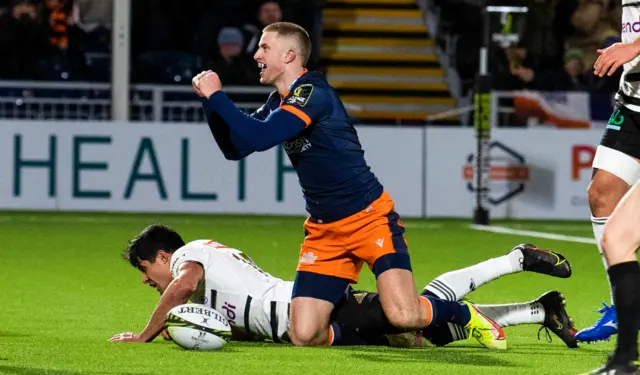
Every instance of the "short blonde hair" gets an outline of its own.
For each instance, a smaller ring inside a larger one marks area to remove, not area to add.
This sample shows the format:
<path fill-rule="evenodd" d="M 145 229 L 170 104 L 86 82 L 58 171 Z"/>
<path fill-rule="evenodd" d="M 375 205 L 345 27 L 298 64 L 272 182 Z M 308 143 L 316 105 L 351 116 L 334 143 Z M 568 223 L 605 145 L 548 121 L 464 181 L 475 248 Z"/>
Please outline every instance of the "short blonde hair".
<path fill-rule="evenodd" d="M 306 66 L 310 56 L 311 50 L 311 41 L 308 33 L 304 28 L 296 24 L 288 22 L 277 22 L 266 26 L 263 30 L 263 32 L 276 32 L 278 35 L 286 37 L 293 37 L 298 43 L 302 57 L 302 66 Z"/>

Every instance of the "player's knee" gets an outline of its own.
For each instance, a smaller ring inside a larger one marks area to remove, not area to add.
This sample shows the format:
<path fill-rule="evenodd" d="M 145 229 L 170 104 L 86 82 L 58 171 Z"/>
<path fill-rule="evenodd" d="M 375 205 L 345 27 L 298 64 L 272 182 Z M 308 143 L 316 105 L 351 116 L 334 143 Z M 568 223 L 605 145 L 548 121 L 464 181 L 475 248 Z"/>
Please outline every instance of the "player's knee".
<path fill-rule="evenodd" d="M 601 216 L 596 213 L 603 211 L 608 206 L 607 201 L 608 201 L 607 186 L 606 184 L 601 184 L 595 181 L 594 181 L 588 186 L 587 193 L 588 199 L 591 211 L 595 216 Z"/>
<path fill-rule="evenodd" d="M 593 180 L 590 184 L 587 190 L 587 194 L 591 212 L 595 216 L 600 217 L 605 216 L 609 216 L 615 207 L 620 197 L 619 194 L 616 194 L 615 182 L 599 180 Z"/>
<path fill-rule="evenodd" d="M 621 178 L 605 170 L 598 170 L 592 180 L 588 187 L 587 192 L 591 213 L 595 216 L 600 217 L 609 216 L 613 211 L 618 202 L 627 191 L 629 187 L 627 183 Z"/>
<path fill-rule="evenodd" d="M 303 346 L 307 347 L 312 346 L 321 346 L 325 345 L 328 341 L 322 340 L 320 333 L 317 329 L 310 327 L 302 328 L 304 327 L 299 327 L 295 328 L 295 330 L 293 326 L 290 330 L 290 335 L 291 343 L 296 346 Z"/>

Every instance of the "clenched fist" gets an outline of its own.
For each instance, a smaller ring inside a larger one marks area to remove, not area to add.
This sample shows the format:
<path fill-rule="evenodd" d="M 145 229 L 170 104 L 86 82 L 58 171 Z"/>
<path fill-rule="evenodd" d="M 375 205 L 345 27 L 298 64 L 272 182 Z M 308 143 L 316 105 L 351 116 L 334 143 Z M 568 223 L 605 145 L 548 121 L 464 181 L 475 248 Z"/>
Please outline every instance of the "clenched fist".
<path fill-rule="evenodd" d="M 204 71 L 195 76 L 192 80 L 192 86 L 194 90 L 198 96 L 208 98 L 216 92 L 221 90 L 221 82 L 218 76 L 214 71 L 208 70 L 209 71 Z"/>

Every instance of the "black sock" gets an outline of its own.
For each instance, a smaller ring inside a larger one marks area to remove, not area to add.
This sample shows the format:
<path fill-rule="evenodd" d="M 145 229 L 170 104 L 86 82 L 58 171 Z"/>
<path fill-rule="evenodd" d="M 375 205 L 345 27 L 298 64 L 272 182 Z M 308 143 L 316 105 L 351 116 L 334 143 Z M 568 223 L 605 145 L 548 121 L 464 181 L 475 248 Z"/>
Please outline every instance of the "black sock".
<path fill-rule="evenodd" d="M 619 264 L 609 267 L 608 272 L 611 283 L 618 324 L 618 334 L 616 348 L 613 356 L 611 360 L 613 363 L 624 364 L 634 361 L 638 359 L 638 336 L 639 322 L 638 315 L 640 311 L 640 264 L 636 261 L 632 261 Z"/>

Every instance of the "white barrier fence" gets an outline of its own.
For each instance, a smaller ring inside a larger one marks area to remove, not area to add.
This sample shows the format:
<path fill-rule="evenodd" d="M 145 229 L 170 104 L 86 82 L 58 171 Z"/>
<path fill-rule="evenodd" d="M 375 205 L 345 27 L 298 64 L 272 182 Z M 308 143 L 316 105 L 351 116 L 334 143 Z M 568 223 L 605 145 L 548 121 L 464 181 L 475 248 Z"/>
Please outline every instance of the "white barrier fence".
<path fill-rule="evenodd" d="M 0 209 L 72 210 L 239 213 L 304 215 L 304 204 L 299 184 L 286 155 L 280 148 L 254 154 L 240 162 L 226 161 L 218 150 L 205 124 L 134 123 L 109 123 L 0 121 Z M 589 215 L 586 192 L 591 172 L 590 165 L 602 130 L 513 129 L 496 129 L 493 134 L 491 176 L 492 218 L 524 218 L 585 219 Z M 358 130 L 369 164 L 396 201 L 398 211 L 405 217 L 470 217 L 473 209 L 473 163 L 475 144 L 473 130 L 468 128 L 427 128 L 359 127 Z"/>

